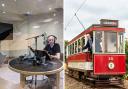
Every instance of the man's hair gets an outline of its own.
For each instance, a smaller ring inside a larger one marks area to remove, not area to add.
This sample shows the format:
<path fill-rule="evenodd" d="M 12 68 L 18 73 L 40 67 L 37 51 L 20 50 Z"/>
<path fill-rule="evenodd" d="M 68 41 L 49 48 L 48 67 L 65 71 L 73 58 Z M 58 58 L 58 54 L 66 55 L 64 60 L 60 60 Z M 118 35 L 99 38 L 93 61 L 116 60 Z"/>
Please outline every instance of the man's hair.
<path fill-rule="evenodd" d="M 48 38 L 52 36 L 53 38 L 54 36 L 54 44 L 57 39 L 58 38 L 54 35 L 49 35 L 47 38 L 47 42 L 48 40 Z"/>

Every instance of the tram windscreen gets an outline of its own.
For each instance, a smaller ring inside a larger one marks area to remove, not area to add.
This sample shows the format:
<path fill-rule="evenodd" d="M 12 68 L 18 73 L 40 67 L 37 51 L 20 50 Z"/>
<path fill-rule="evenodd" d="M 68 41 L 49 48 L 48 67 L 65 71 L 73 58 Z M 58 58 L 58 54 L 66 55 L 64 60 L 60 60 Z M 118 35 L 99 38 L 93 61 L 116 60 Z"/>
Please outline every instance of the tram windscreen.
<path fill-rule="evenodd" d="M 104 34 L 105 36 L 105 40 L 104 38 L 105 42 L 105 52 L 110 53 L 116 53 L 117 51 L 117 33 L 115 32 L 105 32 Z"/>
<path fill-rule="evenodd" d="M 100 53 L 124 53 L 124 38 L 123 40 L 124 37 L 122 32 L 116 33 L 118 32 L 104 31 L 96 31 L 95 34 L 95 52 Z M 118 44 L 117 42 L 118 39 Z"/>

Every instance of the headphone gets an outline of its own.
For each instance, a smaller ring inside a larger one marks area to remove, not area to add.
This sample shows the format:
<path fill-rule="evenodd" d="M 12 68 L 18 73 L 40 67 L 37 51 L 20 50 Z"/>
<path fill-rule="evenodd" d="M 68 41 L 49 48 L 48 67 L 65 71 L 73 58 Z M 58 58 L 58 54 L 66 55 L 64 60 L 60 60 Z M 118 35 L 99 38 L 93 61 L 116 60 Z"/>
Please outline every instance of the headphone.
<path fill-rule="evenodd" d="M 54 36 L 54 44 L 56 42 L 57 38 L 55 35 L 50 35 L 47 37 L 47 41 L 48 43 L 48 38 L 52 36 L 53 38 Z"/>

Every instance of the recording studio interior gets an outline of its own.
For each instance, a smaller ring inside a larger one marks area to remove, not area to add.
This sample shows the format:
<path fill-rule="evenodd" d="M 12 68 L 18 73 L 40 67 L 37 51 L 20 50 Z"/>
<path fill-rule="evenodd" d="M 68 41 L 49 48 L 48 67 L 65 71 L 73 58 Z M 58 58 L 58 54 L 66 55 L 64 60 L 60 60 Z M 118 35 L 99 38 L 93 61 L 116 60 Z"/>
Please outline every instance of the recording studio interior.
<path fill-rule="evenodd" d="M 33 49 L 42 50 L 44 49 L 45 45 L 47 42 L 47 36 L 50 35 L 55 35 L 57 38 L 56 43 L 60 43 L 61 53 L 63 53 L 63 7 L 63 0 L 1 0 L 0 3 L 0 83 L 1 89 L 19 89 L 21 88 L 20 83 L 20 73 L 10 70 L 10 69 L 8 66 L 10 61 L 21 56 L 32 55 L 34 55 L 28 47 L 29 46 L 31 46 Z M 22 88 L 25 89 L 27 88 Z"/>

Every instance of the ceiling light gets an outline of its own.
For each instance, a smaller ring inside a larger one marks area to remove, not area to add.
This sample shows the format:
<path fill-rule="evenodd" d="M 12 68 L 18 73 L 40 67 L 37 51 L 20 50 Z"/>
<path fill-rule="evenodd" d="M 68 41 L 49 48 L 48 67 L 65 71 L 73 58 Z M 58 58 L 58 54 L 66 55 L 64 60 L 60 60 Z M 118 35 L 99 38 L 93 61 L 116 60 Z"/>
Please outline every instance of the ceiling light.
<path fill-rule="evenodd" d="M 5 11 L 1 12 L 5 14 L 6 12 Z"/>
<path fill-rule="evenodd" d="M 43 0 L 38 0 L 40 2 Z"/>
<path fill-rule="evenodd" d="M 29 12 L 29 11 L 25 13 L 27 14 L 32 14 Z"/>
<path fill-rule="evenodd" d="M 56 13 L 54 13 L 53 16 L 56 16 Z"/>
<path fill-rule="evenodd" d="M 43 22 L 50 22 L 54 19 L 51 18 L 49 18 L 42 21 Z"/>
<path fill-rule="evenodd" d="M 60 22 L 56 21 L 55 20 L 54 24 L 58 24 Z"/>
<path fill-rule="evenodd" d="M 41 27 L 37 25 L 36 25 L 32 27 L 36 29 L 39 28 Z"/>
<path fill-rule="evenodd" d="M 49 8 L 49 11 L 53 10 L 51 9 L 53 8 Z"/>
<path fill-rule="evenodd" d="M 16 2 L 18 0 L 13 0 Z"/>
<path fill-rule="evenodd" d="M 6 6 L 4 5 L 6 4 L 2 3 L 2 7 Z"/>

